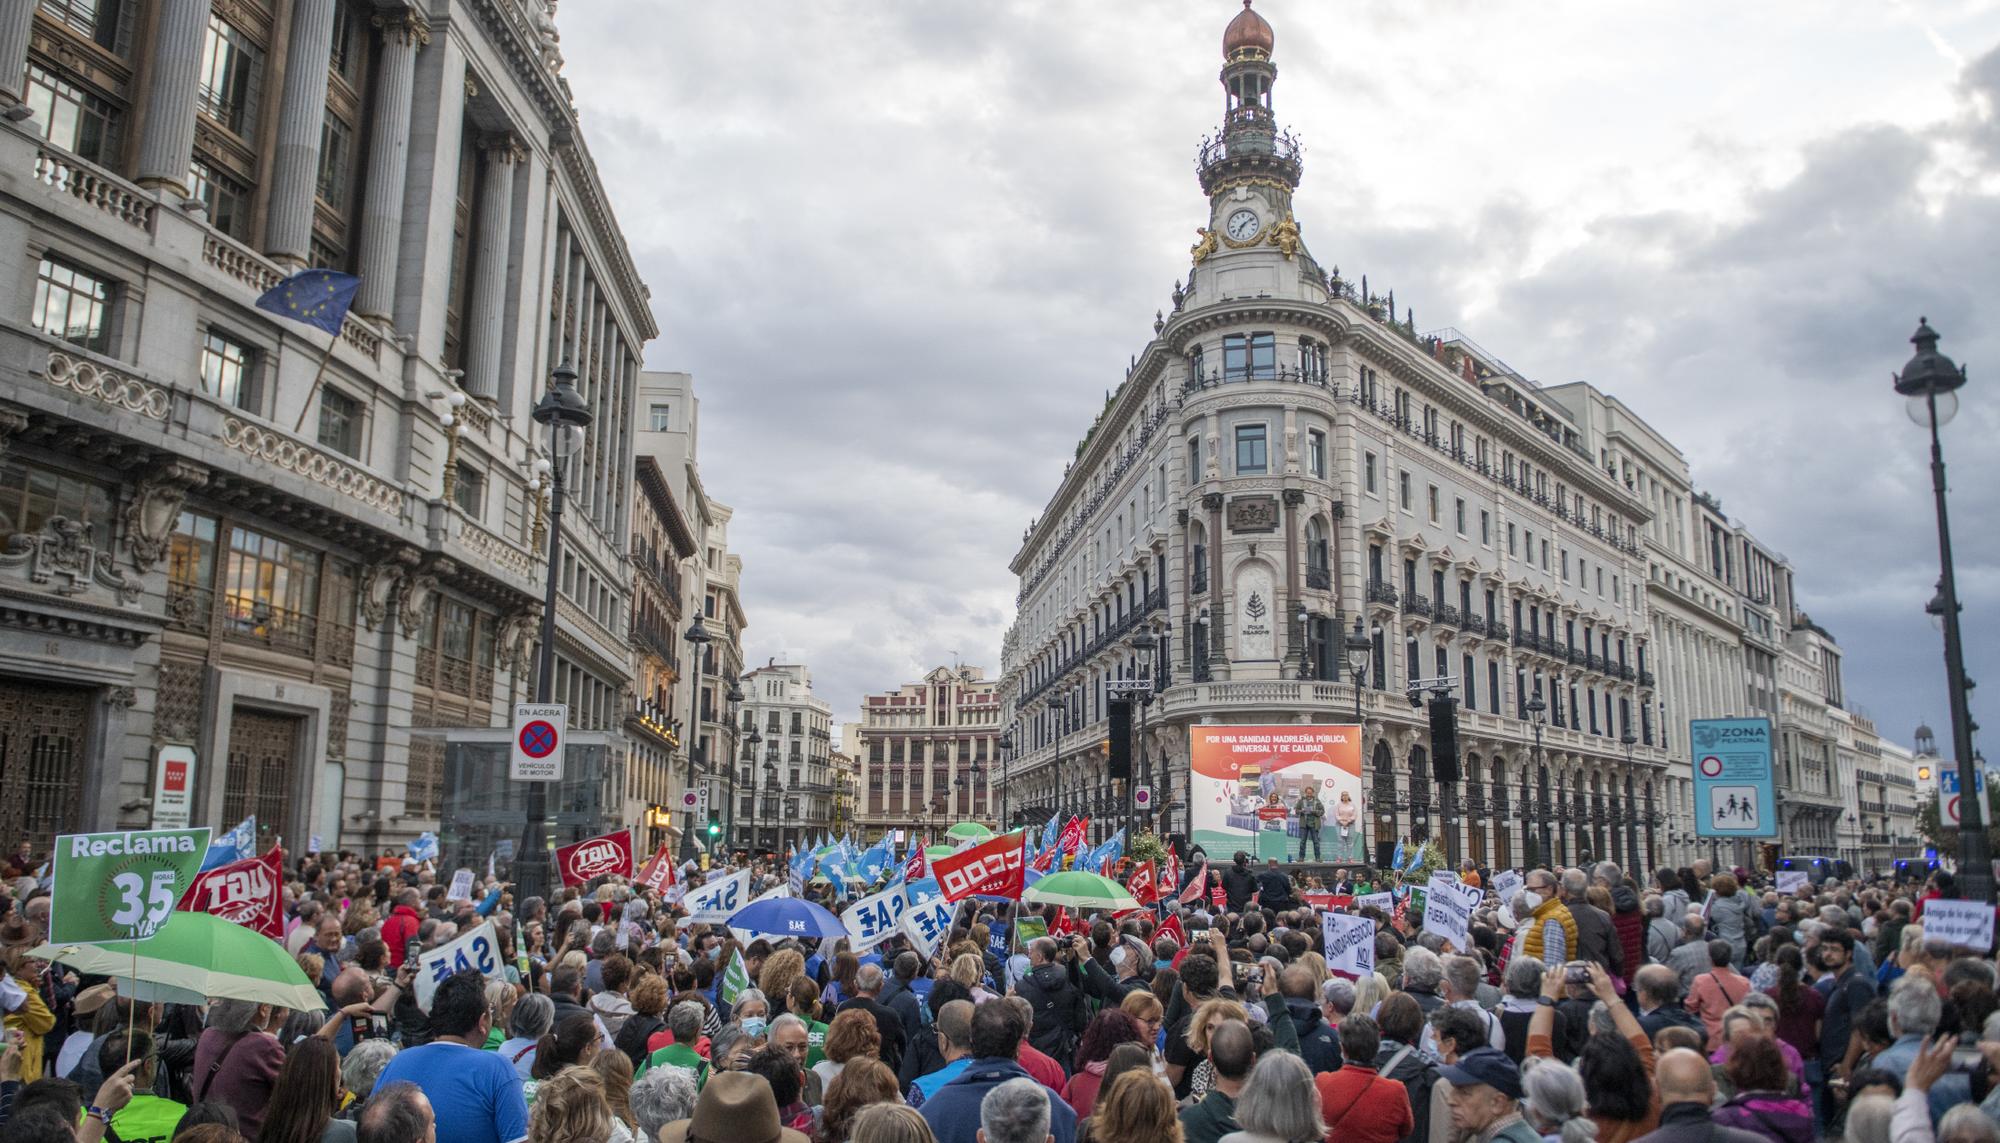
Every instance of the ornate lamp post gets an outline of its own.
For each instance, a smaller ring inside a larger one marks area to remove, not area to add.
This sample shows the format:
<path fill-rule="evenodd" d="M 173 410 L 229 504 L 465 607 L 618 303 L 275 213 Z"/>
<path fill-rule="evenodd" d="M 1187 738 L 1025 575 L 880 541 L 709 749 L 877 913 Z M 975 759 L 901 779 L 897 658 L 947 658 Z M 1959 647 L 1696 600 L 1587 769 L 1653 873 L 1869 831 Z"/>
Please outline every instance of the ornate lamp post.
<path fill-rule="evenodd" d="M 700 779 L 702 730 L 701 677 L 706 647 L 714 638 L 704 626 L 701 615 L 697 614 L 682 637 L 692 646 L 691 656 L 693 664 L 690 704 L 689 735 L 686 744 L 688 767 L 686 789 L 695 790 Z M 683 862 L 694 858 L 696 850 L 695 834 L 697 827 L 691 814 L 682 831 L 680 857 Z"/>
<path fill-rule="evenodd" d="M 758 781 L 758 748 L 762 741 L 762 737 L 753 725 L 742 741 L 751 748 L 745 753 L 742 760 L 750 765 L 753 791 L 751 810 L 747 821 L 748 833 L 748 848 L 754 854 L 758 838 L 758 818 L 762 808 L 760 785 Z M 732 766 L 732 773 L 738 767 Z"/>
<path fill-rule="evenodd" d="M 1549 824 L 1550 820 L 1546 770 L 1544 766 L 1542 741 L 1546 718 L 1547 707 L 1538 689 L 1526 705 L 1534 737 L 1533 758 L 1538 780 L 1538 819 L 1540 824 L 1537 863 L 1546 865 L 1550 863 L 1551 838 Z"/>
<path fill-rule="evenodd" d="M 1929 428 L 1932 483 L 1939 541 L 1941 573 L 1936 596 L 1926 610 L 1942 620 L 1953 745 L 1959 771 L 1961 798 L 1958 885 L 1964 899 L 1991 901 L 1994 888 L 1982 799 L 1974 796 L 1979 787 L 1972 737 L 1974 727 L 1967 704 L 1970 681 L 1966 675 L 1948 517 L 1946 471 L 1942 456 L 1939 430 L 1958 410 L 1956 391 L 1967 382 L 1966 371 L 1936 349 L 1940 337 L 1923 317 L 1910 340 L 1918 350 L 1893 381 L 1893 388 L 1908 400 L 1907 411 L 1915 423 Z"/>
<path fill-rule="evenodd" d="M 1158 790 L 1152 790 L 1153 776 L 1151 759 L 1146 749 L 1145 732 L 1145 713 L 1155 695 L 1152 667 L 1159 642 L 1158 638 L 1149 627 L 1142 627 L 1129 641 L 1138 655 L 1139 680 L 1144 684 L 1134 697 L 1136 708 L 1135 740 L 1138 746 L 1140 782 L 1149 789 L 1149 800 L 1146 812 L 1147 828 L 1151 830 L 1154 818 L 1154 805 L 1158 797 Z M 1136 815 L 1137 811 L 1128 792 L 1128 816 Z"/>
<path fill-rule="evenodd" d="M 533 419 L 548 429 L 552 481 L 548 567 L 540 629 L 535 690 L 537 703 L 552 703 L 555 650 L 556 606 L 559 591 L 562 537 L 561 519 L 564 502 L 564 478 L 568 461 L 582 446 L 584 429 L 594 420 L 591 411 L 573 384 L 577 373 L 565 361 L 553 371 L 550 386 L 532 412 Z M 550 887 L 547 815 L 547 783 L 537 781 L 527 784 L 523 843 L 516 864 L 516 879 L 520 896 L 547 896 Z"/>
<path fill-rule="evenodd" d="M 1011 728 L 1001 734 L 996 743 L 1000 763 L 1001 779 L 998 784 L 1000 794 L 999 821 L 1002 832 L 1011 827 L 1007 801 L 1007 787 L 1012 776 L 1010 772 L 1014 746 L 1013 732 Z M 989 799 L 991 791 L 989 786 Z"/>
<path fill-rule="evenodd" d="M 725 851 L 733 848 L 735 837 L 734 831 L 737 787 L 737 769 L 734 760 L 741 738 L 738 716 L 739 707 L 744 698 L 737 676 L 730 674 L 729 688 L 724 697 L 727 704 L 727 726 L 730 732 L 731 746 L 724 754 L 726 765 L 724 773 L 728 793 L 724 809 L 725 828 L 721 836 Z M 755 811 L 754 805 L 750 820 L 754 823 Z"/>

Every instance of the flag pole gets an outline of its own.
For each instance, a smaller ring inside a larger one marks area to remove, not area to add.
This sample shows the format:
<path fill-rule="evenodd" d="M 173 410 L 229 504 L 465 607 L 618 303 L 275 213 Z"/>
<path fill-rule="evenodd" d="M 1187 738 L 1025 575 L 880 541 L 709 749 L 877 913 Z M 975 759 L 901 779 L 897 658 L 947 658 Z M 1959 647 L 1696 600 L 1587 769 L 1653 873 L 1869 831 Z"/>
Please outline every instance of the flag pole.
<path fill-rule="evenodd" d="M 294 436 L 302 431 L 303 422 L 311 408 L 313 399 L 321 386 L 325 371 L 339 339 L 339 335 L 336 331 L 322 355 L 293 431 Z"/>

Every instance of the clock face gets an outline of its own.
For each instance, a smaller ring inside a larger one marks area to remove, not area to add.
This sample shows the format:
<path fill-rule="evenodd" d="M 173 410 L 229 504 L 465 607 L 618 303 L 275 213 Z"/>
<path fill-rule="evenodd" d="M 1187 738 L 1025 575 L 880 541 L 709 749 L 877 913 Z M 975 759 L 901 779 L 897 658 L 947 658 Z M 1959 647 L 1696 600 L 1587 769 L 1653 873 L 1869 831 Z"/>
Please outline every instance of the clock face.
<path fill-rule="evenodd" d="M 1225 226 L 1225 232 L 1231 240 L 1244 241 L 1255 235 L 1260 228 L 1260 222 L 1256 213 L 1248 209 L 1241 209 L 1229 216 Z"/>

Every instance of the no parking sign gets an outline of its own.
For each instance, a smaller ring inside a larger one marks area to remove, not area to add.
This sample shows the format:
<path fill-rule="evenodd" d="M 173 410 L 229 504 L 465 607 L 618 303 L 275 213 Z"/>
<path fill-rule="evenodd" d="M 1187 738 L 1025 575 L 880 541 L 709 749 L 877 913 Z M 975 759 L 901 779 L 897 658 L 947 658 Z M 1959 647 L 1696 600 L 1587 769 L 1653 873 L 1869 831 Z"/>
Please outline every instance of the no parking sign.
<path fill-rule="evenodd" d="M 515 781 L 560 781 L 563 774 L 563 743 L 566 730 L 567 708 L 564 704 L 516 703 L 514 709 L 510 778 Z"/>

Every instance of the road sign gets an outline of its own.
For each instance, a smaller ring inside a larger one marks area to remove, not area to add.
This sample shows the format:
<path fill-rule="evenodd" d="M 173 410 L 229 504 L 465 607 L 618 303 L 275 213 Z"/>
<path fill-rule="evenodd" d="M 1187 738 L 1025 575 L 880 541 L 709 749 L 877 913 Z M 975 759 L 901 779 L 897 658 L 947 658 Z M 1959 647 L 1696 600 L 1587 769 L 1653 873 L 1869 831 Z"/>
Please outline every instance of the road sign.
<path fill-rule="evenodd" d="M 566 734 L 567 708 L 564 704 L 517 703 L 514 708 L 510 779 L 516 781 L 560 781 L 563 775 L 564 739 Z"/>
<path fill-rule="evenodd" d="M 185 746 L 170 745 L 160 747 L 157 754 L 156 780 L 152 810 L 152 825 L 154 829 L 185 829 L 189 824 L 191 812 L 191 787 L 196 758 L 194 750 Z"/>
<path fill-rule="evenodd" d="M 1140 785 L 1133 788 L 1133 802 L 1136 809 L 1143 811 L 1151 808 L 1153 795 L 1150 786 Z"/>
<path fill-rule="evenodd" d="M 1955 828 L 1962 823 L 1960 774 L 1955 767 L 1939 766 L 1937 772 L 1941 821 L 1946 827 Z M 1975 771 L 1976 788 L 1983 793 L 1985 785 L 1984 771 Z"/>
<path fill-rule="evenodd" d="M 1690 720 L 1690 738 L 1694 760 L 1695 833 L 1700 837 L 1739 838 L 1775 838 L 1778 833 L 1772 765 L 1772 733 L 1770 720 L 1761 718 Z"/>

